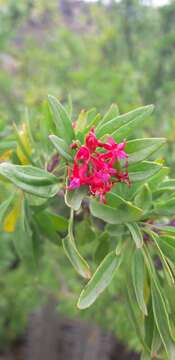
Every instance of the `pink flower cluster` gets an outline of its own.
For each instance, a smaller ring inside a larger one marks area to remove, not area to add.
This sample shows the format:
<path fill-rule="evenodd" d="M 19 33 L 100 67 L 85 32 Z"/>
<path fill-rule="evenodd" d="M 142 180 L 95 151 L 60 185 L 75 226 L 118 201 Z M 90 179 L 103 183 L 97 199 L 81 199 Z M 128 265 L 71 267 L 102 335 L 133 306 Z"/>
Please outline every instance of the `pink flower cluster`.
<path fill-rule="evenodd" d="M 86 137 L 85 141 L 85 145 L 78 148 L 78 144 L 74 143 L 70 147 L 77 150 L 75 155 L 72 169 L 68 169 L 69 184 L 68 189 L 73 190 L 82 186 L 86 185 L 89 189 L 89 193 L 94 196 L 99 196 L 101 202 L 106 203 L 105 195 L 111 190 L 112 186 L 117 182 L 124 182 L 130 185 L 127 166 L 128 162 L 128 154 L 124 150 L 127 142 L 117 144 L 112 137 L 109 137 L 105 143 L 104 143 L 97 139 L 93 127 L 89 133 Z M 123 172 L 121 168 L 121 162 L 124 158 L 124 163 L 125 171 Z M 101 148 L 98 150 L 96 149 Z"/>

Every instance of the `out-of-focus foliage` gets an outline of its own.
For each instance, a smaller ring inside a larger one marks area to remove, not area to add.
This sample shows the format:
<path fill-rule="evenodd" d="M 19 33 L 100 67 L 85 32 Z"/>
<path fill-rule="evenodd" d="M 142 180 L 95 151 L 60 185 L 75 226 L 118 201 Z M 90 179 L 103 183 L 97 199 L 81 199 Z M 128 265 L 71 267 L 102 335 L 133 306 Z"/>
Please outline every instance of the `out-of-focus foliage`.
<path fill-rule="evenodd" d="M 30 126 L 35 136 L 35 159 L 39 167 L 50 160 L 44 156 L 52 156 L 52 147 L 46 139 L 51 123 L 47 105 L 43 101 L 49 92 L 61 98 L 70 108 L 70 98 L 67 102 L 67 94 L 71 94 L 75 109 L 74 115 L 80 110 L 94 107 L 103 112 L 115 101 L 119 104 L 122 113 L 143 104 L 154 103 L 156 110 L 145 130 L 146 135 L 164 136 L 168 138 L 168 145 L 165 156 L 167 162 L 173 170 L 175 159 L 175 104 L 174 100 L 175 76 L 175 27 L 174 23 L 175 9 L 175 2 L 161 8 L 146 6 L 136 0 L 124 0 L 119 3 L 111 2 L 110 6 L 104 7 L 101 3 L 88 5 L 83 3 L 79 6 L 73 4 L 70 12 L 69 0 L 60 2 L 54 0 L 26 1 L 0 0 L 0 139 L 6 138 L 6 144 L 0 145 L 0 161 L 5 161 L 16 156 L 26 165 L 30 160 L 17 147 L 12 122 L 17 123 L 20 137 L 24 140 L 26 126 L 30 134 Z M 49 237 L 52 241 L 45 240 L 42 257 L 37 275 L 34 269 L 21 265 L 15 236 L 5 230 L 13 230 L 16 209 L 8 218 L 1 234 L 0 253 L 1 291 L 0 308 L 2 316 L 0 322 L 0 345 L 8 343 L 22 333 L 26 323 L 28 314 L 51 293 L 60 300 L 63 313 L 81 316 L 75 307 L 76 299 L 75 293 L 79 293 L 81 286 L 79 279 L 72 271 L 68 262 L 63 255 L 62 248 L 55 247 L 55 230 L 50 228 Z M 120 287 L 123 281 L 123 275 L 119 273 L 117 282 L 112 284 L 99 302 L 85 312 L 80 313 L 82 317 L 95 318 L 101 324 L 113 330 L 119 338 L 138 350 L 139 345 L 128 322 L 123 323 L 125 312 L 122 295 L 116 302 L 116 293 L 120 293 Z M 0 203 L 11 193 L 11 189 L 1 185 Z M 77 226 L 76 232 L 81 240 L 87 232 L 86 224 Z M 56 210 L 67 218 L 68 214 L 60 198 Z M 40 223 L 41 238 L 39 242 L 43 243 L 42 232 L 46 231 L 43 218 L 36 214 Z M 90 256 L 89 244 L 83 244 L 84 254 Z M 33 147 L 26 149 L 28 155 L 32 155 Z M 98 245 L 97 237 L 94 242 L 94 249 Z M 34 235 L 33 240 L 34 249 L 36 244 Z M 38 233 L 37 229 L 33 229 L 33 234 Z M 12 203 L 16 204 L 16 199 L 12 198 Z M 59 233 L 56 241 L 60 241 Z M 43 119 L 48 119 L 44 124 Z M 37 258 L 37 247 L 35 253 Z M 62 270 L 64 266 L 64 277 Z"/>
<path fill-rule="evenodd" d="M 48 92 L 64 97 L 66 92 L 70 92 L 78 108 L 83 107 L 95 106 L 102 109 L 108 107 L 113 100 L 119 102 L 123 112 L 141 103 L 155 102 L 157 106 L 157 117 L 162 121 L 166 115 L 162 109 L 167 109 L 169 117 L 173 117 L 174 112 L 173 87 L 174 51 L 173 53 L 174 29 L 173 18 L 174 4 L 159 9 L 146 6 L 135 0 L 127 1 L 125 0 L 118 4 L 113 3 L 106 8 L 99 4 L 77 6 L 76 1 L 67 6 L 67 16 L 65 4 L 63 16 L 56 0 L 49 5 L 47 1 L 15 2 L 11 0 L 0 5 L 1 27 L 1 44 L 2 48 L 1 59 L 3 66 L 1 72 L 1 98 L 6 95 L 6 100 L 11 113 L 10 120 L 14 115 L 14 108 L 19 116 L 19 103 L 34 104 L 41 101 Z"/>
<path fill-rule="evenodd" d="M 171 154 L 168 158 L 169 163 L 174 162 L 173 147 L 174 139 L 173 135 L 175 106 L 174 101 L 174 77 L 175 59 L 174 50 L 175 34 L 174 23 L 175 3 L 159 8 L 143 5 L 141 1 L 133 0 L 124 0 L 119 3 L 112 2 L 107 8 L 100 4 L 89 4 L 66 1 L 53 1 L 49 4 L 46 0 L 38 1 L 22 1 L 18 2 L 11 0 L 0 2 L 0 40 L 1 50 L 0 61 L 1 65 L 0 78 L 0 99 L 1 127 L 3 126 L 2 118 L 9 122 L 18 121 L 23 115 L 23 107 L 39 104 L 48 93 L 52 93 L 65 100 L 65 94 L 70 93 L 78 110 L 95 106 L 104 110 L 114 101 L 120 103 L 121 111 L 127 111 L 140 104 L 151 103 L 156 104 L 155 123 L 148 131 L 160 135 L 164 134 L 168 137 Z"/>

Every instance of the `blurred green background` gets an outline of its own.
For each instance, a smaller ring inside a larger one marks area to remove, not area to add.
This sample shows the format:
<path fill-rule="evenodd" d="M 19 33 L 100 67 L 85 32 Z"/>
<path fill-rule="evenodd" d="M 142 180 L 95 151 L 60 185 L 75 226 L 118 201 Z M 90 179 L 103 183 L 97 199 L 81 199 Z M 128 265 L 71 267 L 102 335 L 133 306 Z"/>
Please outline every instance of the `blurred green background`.
<path fill-rule="evenodd" d="M 13 121 L 20 125 L 26 115 L 26 107 L 34 128 L 38 119 L 42 120 L 41 113 L 48 93 L 55 95 L 66 105 L 71 95 L 75 119 L 81 109 L 95 108 L 103 114 L 111 104 L 116 101 L 121 112 L 126 112 L 143 104 L 155 103 L 155 113 L 144 132 L 150 136 L 164 136 L 168 139 L 165 158 L 173 174 L 175 163 L 175 46 L 175 1 L 171 1 L 162 7 L 152 6 L 150 2 L 136 0 L 108 1 L 107 6 L 101 1 L 91 3 L 78 0 L 19 0 L 0 0 L 0 139 L 10 133 Z M 76 296 L 81 288 L 81 284 L 66 259 L 60 256 L 60 249 L 52 243 L 46 243 L 42 263 L 36 277 L 22 266 L 14 266 L 15 259 L 11 246 L 11 234 L 2 234 L 0 241 L 0 268 L 1 276 L 0 285 L 1 289 L 0 304 L 0 349 L 5 346 L 22 334 L 26 326 L 28 314 L 41 304 L 50 292 L 59 295 L 60 301 L 59 309 L 66 315 L 84 317 L 91 319 L 95 316 L 97 322 L 107 329 L 113 330 L 118 337 L 135 349 L 139 348 L 129 323 L 123 322 L 125 310 L 121 301 L 115 302 L 116 291 L 120 284 L 111 285 L 109 289 L 92 309 L 80 314 L 75 308 Z M 62 271 L 58 268 L 64 269 L 64 279 L 62 279 Z"/>

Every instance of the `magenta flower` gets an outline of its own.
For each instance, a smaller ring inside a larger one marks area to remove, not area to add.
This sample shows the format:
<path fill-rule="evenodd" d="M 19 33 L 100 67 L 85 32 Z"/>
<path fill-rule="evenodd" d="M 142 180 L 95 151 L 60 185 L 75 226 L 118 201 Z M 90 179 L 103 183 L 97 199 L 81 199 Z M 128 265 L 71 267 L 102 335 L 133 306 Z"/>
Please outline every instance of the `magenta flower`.
<path fill-rule="evenodd" d="M 89 133 L 86 137 L 86 145 L 89 150 L 92 154 L 93 151 L 94 153 L 98 145 L 98 141 L 95 135 L 94 128 L 92 128 Z"/>
<path fill-rule="evenodd" d="M 88 161 L 90 157 L 90 152 L 88 148 L 89 147 L 83 146 L 82 145 L 76 154 L 75 159 L 76 157 L 76 160 Z"/>
<path fill-rule="evenodd" d="M 107 142 L 104 143 L 97 139 L 95 133 L 94 128 L 92 128 L 89 133 L 86 137 L 85 141 L 85 145 L 82 145 L 77 151 L 74 158 L 74 163 L 72 169 L 68 168 L 68 176 L 70 180 L 68 188 L 69 190 L 73 190 L 82 186 L 87 186 L 91 195 L 95 196 L 100 198 L 100 202 L 106 203 L 106 193 L 108 193 L 116 182 L 124 182 L 130 187 L 130 182 L 127 168 L 128 162 L 128 154 L 124 150 L 126 145 L 126 141 L 119 144 L 118 145 L 112 137 L 108 138 Z M 125 172 L 121 171 L 120 162 L 123 158 L 126 160 L 124 165 L 125 167 Z M 100 152 L 96 149 L 99 147 L 102 148 L 104 152 Z M 70 147 L 75 150 L 78 146 L 75 147 L 73 143 Z"/>

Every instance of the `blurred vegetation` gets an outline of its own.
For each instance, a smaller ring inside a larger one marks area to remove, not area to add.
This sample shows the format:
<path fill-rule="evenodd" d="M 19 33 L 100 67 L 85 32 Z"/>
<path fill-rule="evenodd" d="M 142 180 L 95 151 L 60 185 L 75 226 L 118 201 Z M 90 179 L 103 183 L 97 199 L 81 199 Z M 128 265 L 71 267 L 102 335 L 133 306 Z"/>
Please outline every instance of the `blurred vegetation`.
<path fill-rule="evenodd" d="M 41 121 L 48 111 L 44 101 L 48 93 L 54 94 L 68 105 L 69 94 L 75 106 L 74 113 L 78 114 L 81 109 L 95 108 L 104 112 L 112 102 L 117 102 L 121 112 L 126 112 L 142 104 L 154 103 L 156 108 L 152 122 L 145 131 L 148 135 L 165 136 L 169 139 L 165 157 L 173 172 L 175 161 L 175 103 L 174 99 L 175 79 L 175 0 L 168 5 L 158 8 L 143 5 L 139 0 L 124 0 L 118 3 L 112 0 L 106 8 L 100 1 L 94 4 L 70 1 L 22 0 L 18 2 L 14 0 L 0 1 L 0 138 L 11 134 L 13 121 L 19 125 L 28 117 L 35 131 L 38 142 L 43 143 L 45 129 Z M 101 325 L 114 331 L 117 336 L 137 350 L 138 345 L 129 323 L 123 323 L 124 309 L 121 301 L 115 301 L 116 293 L 122 281 L 112 284 L 99 302 L 90 310 L 80 313 L 75 308 L 76 299 L 75 294 L 80 285 L 63 254 L 53 243 L 46 243 L 43 250 L 43 260 L 37 275 L 30 269 L 18 264 L 18 260 L 11 242 L 11 234 L 3 233 L 0 245 L 0 268 L 1 276 L 0 285 L 1 289 L 0 306 L 1 317 L 0 322 L 0 348 L 12 341 L 24 331 L 29 313 L 43 302 L 50 292 L 60 299 L 59 308 L 66 314 L 96 319 Z M 0 202 L 4 196 L 3 189 L 0 190 Z M 60 211 L 64 213 L 63 205 L 59 203 Z M 4 150 L 0 148 L 0 161 Z M 84 251 L 88 254 L 87 244 Z M 64 266 L 64 278 L 61 270 Z"/>

